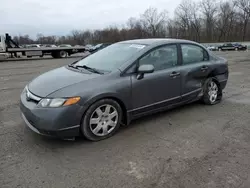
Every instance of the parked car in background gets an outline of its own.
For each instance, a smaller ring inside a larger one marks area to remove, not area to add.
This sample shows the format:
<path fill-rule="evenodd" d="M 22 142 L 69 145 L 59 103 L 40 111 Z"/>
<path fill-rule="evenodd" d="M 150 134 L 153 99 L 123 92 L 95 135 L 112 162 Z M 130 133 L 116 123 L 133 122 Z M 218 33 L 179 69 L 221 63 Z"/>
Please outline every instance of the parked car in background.
<path fill-rule="evenodd" d="M 239 50 L 243 51 L 247 50 L 247 46 L 246 45 L 242 45 L 238 43 L 226 43 L 218 47 L 218 50 L 221 51 L 234 51 L 232 50 L 236 51 L 240 51 Z"/>
<path fill-rule="evenodd" d="M 91 55 L 65 66 L 52 70 L 41 75 L 30 82 L 24 89 L 21 95 L 21 101 L 20 106 L 23 118 L 30 129 L 39 134 L 67 138 L 83 135 L 89 140 L 96 141 L 107 138 L 115 134 L 118 130 L 121 124 L 128 124 L 134 119 L 147 115 L 196 101 L 200 100 L 207 105 L 213 105 L 218 103 L 222 100 L 223 90 L 226 86 L 228 78 L 228 67 L 227 60 L 219 57 L 212 53 L 203 46 L 197 43 L 191 41 L 174 39 L 139 39 L 119 42 L 111 45 Z"/>
<path fill-rule="evenodd" d="M 85 49 L 89 51 L 90 49 L 94 47 L 94 46 L 90 44 L 86 44 L 88 45 L 85 45 Z"/>
<path fill-rule="evenodd" d="M 110 43 L 102 43 L 98 44 L 95 46 L 89 49 L 89 51 L 90 53 L 94 53 L 102 49 L 107 47 L 108 46 L 112 44 Z"/>
<path fill-rule="evenodd" d="M 72 45 L 68 44 L 62 44 L 57 47 L 72 47 Z"/>
<path fill-rule="evenodd" d="M 48 44 L 44 45 L 44 47 L 58 47 L 56 45 L 52 44 Z"/>
<path fill-rule="evenodd" d="M 219 49 L 215 46 L 208 46 L 207 49 L 211 51 L 217 51 Z"/>
<path fill-rule="evenodd" d="M 85 47 L 82 45 L 76 45 L 73 47 Z"/>
<path fill-rule="evenodd" d="M 39 48 L 43 45 L 39 44 L 29 44 L 31 45 L 26 45 L 26 48 Z"/>

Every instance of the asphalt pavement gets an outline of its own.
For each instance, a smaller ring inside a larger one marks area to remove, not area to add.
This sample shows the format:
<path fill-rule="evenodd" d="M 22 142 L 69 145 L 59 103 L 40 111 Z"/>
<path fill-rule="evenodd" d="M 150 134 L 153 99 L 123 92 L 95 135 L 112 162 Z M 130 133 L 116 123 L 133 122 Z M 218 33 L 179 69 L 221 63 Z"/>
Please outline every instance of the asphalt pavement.
<path fill-rule="evenodd" d="M 80 138 L 75 141 L 66 141 L 44 138 L 30 131 L 26 126 L 20 116 L 19 103 L 19 96 L 25 85 L 31 80 L 40 74 L 57 67 L 73 62 L 78 58 L 30 60 L 0 62 L 0 188 L 41 188 L 140 188 L 232 188 L 250 188 L 250 182 L 250 72 L 250 52 L 222 52 L 219 54 L 229 59 L 230 75 L 228 84 L 224 92 L 223 101 L 219 104 L 212 106 L 207 106 L 197 103 L 184 106 L 176 109 L 142 118 L 133 122 L 130 126 L 123 127 L 114 137 L 98 142 L 90 142 Z"/>

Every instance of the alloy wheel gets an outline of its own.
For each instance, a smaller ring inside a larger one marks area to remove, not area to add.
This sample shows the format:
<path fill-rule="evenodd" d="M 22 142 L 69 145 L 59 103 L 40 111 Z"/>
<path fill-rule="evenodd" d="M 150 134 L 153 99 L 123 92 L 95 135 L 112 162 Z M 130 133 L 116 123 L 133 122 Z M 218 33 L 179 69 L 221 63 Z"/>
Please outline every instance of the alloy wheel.
<path fill-rule="evenodd" d="M 217 100 L 218 94 L 218 87 L 216 83 L 212 81 L 209 83 L 208 89 L 208 93 L 210 102 L 213 103 Z"/>
<path fill-rule="evenodd" d="M 109 134 L 114 130 L 118 123 L 118 113 L 117 109 L 113 106 L 109 104 L 105 104 L 95 109 L 90 118 L 89 123 L 90 129 L 93 134 L 97 136 L 105 136 Z"/>

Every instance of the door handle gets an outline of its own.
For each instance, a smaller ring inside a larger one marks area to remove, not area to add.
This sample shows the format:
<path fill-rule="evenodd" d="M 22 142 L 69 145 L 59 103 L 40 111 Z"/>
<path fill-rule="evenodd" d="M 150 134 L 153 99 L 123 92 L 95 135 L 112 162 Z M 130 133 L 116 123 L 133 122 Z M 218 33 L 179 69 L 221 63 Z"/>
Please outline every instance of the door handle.
<path fill-rule="evenodd" d="M 205 71 L 209 68 L 207 66 L 203 66 L 202 68 L 201 66 L 201 71 Z"/>
<path fill-rule="evenodd" d="M 180 75 L 180 72 L 172 72 L 170 75 L 170 77 L 176 77 Z"/>

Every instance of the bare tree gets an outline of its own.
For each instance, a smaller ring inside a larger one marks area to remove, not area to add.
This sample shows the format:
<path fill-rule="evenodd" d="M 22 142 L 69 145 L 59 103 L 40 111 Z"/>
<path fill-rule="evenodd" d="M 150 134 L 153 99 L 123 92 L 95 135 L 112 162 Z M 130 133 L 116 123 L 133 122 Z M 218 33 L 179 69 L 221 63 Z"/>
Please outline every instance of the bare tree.
<path fill-rule="evenodd" d="M 126 35 L 126 38 L 133 39 L 140 38 L 144 38 L 146 35 L 146 33 L 143 27 L 143 25 L 141 21 L 138 19 L 133 17 L 128 20 L 127 25 L 129 31 Z M 123 36 L 124 34 L 124 29 L 123 31 Z"/>
<path fill-rule="evenodd" d="M 76 44 L 80 45 L 79 44 L 81 45 L 84 44 L 85 41 L 83 40 L 85 39 L 84 32 L 82 31 L 76 30 L 74 30 L 71 32 L 73 37 L 73 42 L 76 46 Z"/>
<path fill-rule="evenodd" d="M 149 9 L 148 9 L 140 16 L 142 24 L 144 29 L 148 35 L 148 37 L 165 37 L 166 33 L 165 34 L 166 29 L 167 17 L 167 11 L 157 12 L 159 11 L 155 8 L 150 7 Z"/>
<path fill-rule="evenodd" d="M 192 17 L 191 15 L 191 22 L 190 20 L 193 37 L 191 38 L 196 41 L 200 41 L 201 35 L 200 37 L 201 33 L 201 19 L 202 21 L 200 11 L 199 5 L 191 1 L 189 6 Z"/>
<path fill-rule="evenodd" d="M 84 32 L 83 30 L 84 44 L 90 44 L 93 39 L 92 36 L 92 31 L 90 30 L 85 30 Z"/>
<path fill-rule="evenodd" d="M 184 38 L 188 38 L 193 40 L 200 41 L 201 24 L 201 20 L 199 8 L 197 4 L 196 4 L 192 1 L 187 0 L 183 0 L 179 6 L 177 8 L 175 12 L 176 19 L 177 21 L 176 22 L 180 27 L 181 32 L 184 37 Z"/>
<path fill-rule="evenodd" d="M 176 20 L 176 25 L 177 23 L 180 27 L 181 32 L 185 39 L 191 37 L 190 34 L 191 23 L 190 25 L 191 18 L 192 16 L 190 11 L 189 10 L 189 1 L 182 1 L 180 5 L 176 8 L 175 12 Z"/>
<path fill-rule="evenodd" d="M 25 35 L 21 36 L 22 35 L 18 36 L 14 36 L 13 39 L 13 40 L 19 44 L 31 44 L 35 42 L 35 41 L 31 39 L 29 35 Z"/>
<path fill-rule="evenodd" d="M 220 6 L 220 8 L 219 19 L 217 23 L 218 33 L 219 31 L 218 41 L 222 41 L 222 39 L 226 40 L 228 39 L 227 36 L 229 36 L 231 31 L 232 31 L 232 27 L 233 21 L 235 14 L 235 10 L 234 12 L 235 5 L 230 2 L 222 2 Z"/>
<path fill-rule="evenodd" d="M 213 36 L 214 30 L 216 19 L 216 17 L 215 19 L 218 9 L 217 10 L 218 3 L 216 1 L 212 0 L 202 0 L 201 3 L 201 12 L 203 13 L 204 17 L 204 23 L 205 21 L 204 27 L 206 31 L 206 40 L 208 41 L 212 41 L 214 40 Z"/>
<path fill-rule="evenodd" d="M 242 24 L 242 39 L 244 42 L 246 35 L 247 27 L 249 22 L 250 14 L 250 0 L 235 0 L 234 2 L 237 7 L 238 7 L 239 11 L 238 13 L 240 17 L 240 20 Z"/>
<path fill-rule="evenodd" d="M 168 37 L 173 38 L 178 38 L 180 37 L 179 28 L 177 25 L 177 21 L 173 19 L 172 19 L 170 20 L 169 20 L 167 25 Z"/>

